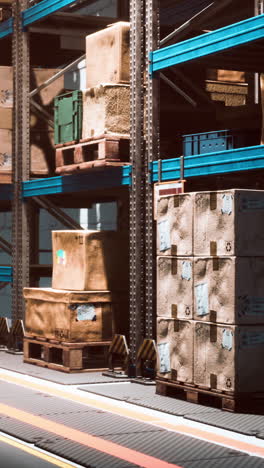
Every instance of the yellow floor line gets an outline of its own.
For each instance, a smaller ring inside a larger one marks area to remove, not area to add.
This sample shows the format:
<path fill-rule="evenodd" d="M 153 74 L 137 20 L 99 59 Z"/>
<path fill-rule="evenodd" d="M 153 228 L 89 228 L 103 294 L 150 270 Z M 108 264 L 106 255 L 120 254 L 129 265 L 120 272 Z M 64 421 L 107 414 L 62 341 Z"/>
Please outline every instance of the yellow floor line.
<path fill-rule="evenodd" d="M 130 417 L 134 419 L 139 419 L 145 422 L 156 422 L 157 418 L 139 413 L 135 413 L 137 412 L 123 408 L 118 408 L 110 403 L 96 400 L 87 396 L 75 395 L 70 392 L 65 391 L 61 389 L 52 388 L 38 383 L 26 381 L 22 379 L 17 377 L 4 375 L 0 373 L 0 379 L 16 384 L 24 386 L 28 388 L 33 389 L 40 391 L 49 393 L 55 396 L 71 400 L 79 403 L 83 403 L 87 405 L 92 406 L 96 408 L 108 411 L 124 416 Z"/>
<path fill-rule="evenodd" d="M 78 403 L 82 403 L 101 410 L 105 410 L 118 415 L 131 418 L 143 422 L 147 423 L 188 436 L 199 438 L 209 442 L 227 446 L 236 450 L 245 452 L 264 457 L 264 443 L 262 447 L 253 443 L 245 442 L 231 438 L 226 435 L 224 436 L 206 430 L 202 430 L 198 428 L 192 428 L 184 424 L 170 423 L 156 417 L 138 412 L 134 410 L 130 410 L 126 408 L 118 407 L 108 402 L 96 400 L 86 395 L 75 395 L 62 389 L 51 388 L 51 387 L 41 383 L 30 382 L 18 377 L 2 374 L 0 372 L 0 379 L 19 385 L 45 393 L 45 392 L 57 397 L 61 397 Z"/>
<path fill-rule="evenodd" d="M 62 461 L 55 458 L 49 455 L 43 453 L 35 449 L 13 440 L 7 437 L 0 435 L 0 441 L 4 443 L 8 444 L 13 447 L 17 448 L 33 456 L 41 459 L 61 468 L 72 468 L 73 465 Z"/>

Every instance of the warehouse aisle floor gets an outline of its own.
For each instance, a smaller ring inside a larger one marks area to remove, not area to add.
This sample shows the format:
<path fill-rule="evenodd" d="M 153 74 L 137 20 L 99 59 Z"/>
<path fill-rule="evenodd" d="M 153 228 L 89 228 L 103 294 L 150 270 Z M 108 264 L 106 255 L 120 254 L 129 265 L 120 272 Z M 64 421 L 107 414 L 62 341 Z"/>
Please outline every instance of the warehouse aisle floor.
<path fill-rule="evenodd" d="M 159 468 L 173 466 L 187 468 L 239 467 L 252 468 L 264 467 L 264 442 L 261 438 L 264 434 L 264 416 L 232 414 L 210 408 L 156 395 L 154 387 L 147 387 L 127 382 L 111 383 L 111 379 L 105 381 L 101 374 L 66 374 L 45 369 L 22 363 L 22 356 L 9 355 L 2 352 L 0 356 L 0 431 L 22 440 L 42 450 L 55 454 L 81 466 L 88 467 L 130 467 L 137 466 Z M 50 380 L 50 371 L 55 382 Z M 38 376 L 28 375 L 37 372 Z M 25 366 L 31 368 L 27 373 Z"/>

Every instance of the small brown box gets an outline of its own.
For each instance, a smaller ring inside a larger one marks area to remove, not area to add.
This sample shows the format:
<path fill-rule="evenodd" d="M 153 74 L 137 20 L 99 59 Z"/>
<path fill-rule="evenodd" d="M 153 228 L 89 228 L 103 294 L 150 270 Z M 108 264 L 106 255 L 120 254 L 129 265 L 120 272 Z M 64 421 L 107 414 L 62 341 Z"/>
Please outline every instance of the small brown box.
<path fill-rule="evenodd" d="M 32 175 L 47 175 L 50 173 L 49 160 L 48 156 L 52 157 L 54 152 L 53 147 L 53 131 L 37 131 L 33 130 L 31 133 L 31 143 L 30 147 L 31 153 L 31 162 L 30 171 Z M 0 158 L 0 174 L 10 174 L 11 178 L 12 160 L 12 129 L 0 128 L 0 139 L 1 143 Z M 2 109 L 0 106 L 0 120 L 3 113 L 11 111 L 11 109 Z"/>
<path fill-rule="evenodd" d="M 128 247 L 127 238 L 118 232 L 110 231 L 104 231 L 74 230 L 72 231 L 52 231 L 53 260 L 53 266 L 52 287 L 55 289 L 61 289 L 81 291 L 100 291 L 104 290 L 119 291 L 128 291 Z"/>
<path fill-rule="evenodd" d="M 192 256 L 193 252 L 193 193 L 185 193 L 182 194 L 171 196 L 161 198 L 158 202 L 157 221 L 157 255 L 161 256 L 165 255 L 170 256 Z"/>
<path fill-rule="evenodd" d="M 210 192 L 200 192 L 195 194 L 194 213 L 194 256 L 208 256 L 212 255 L 221 256 L 264 256 L 264 233 L 263 229 L 264 209 L 264 191 L 258 190 L 233 189 L 224 191 Z"/>
<path fill-rule="evenodd" d="M 213 388 L 217 390 L 227 392 L 248 393 L 264 392 L 263 358 L 264 350 L 264 326 L 241 325 L 241 326 L 194 322 L 194 384 L 206 388 Z"/>
<path fill-rule="evenodd" d="M 102 135 L 113 134 L 120 134 L 129 136 L 130 130 L 130 89 L 129 85 L 117 85 L 101 84 L 101 85 L 88 89 L 83 92 L 83 114 L 82 139 L 95 138 Z M 129 159 L 129 155 L 127 155 L 127 160 Z"/>
<path fill-rule="evenodd" d="M 94 342 L 107 341 L 112 339 L 115 329 L 112 296 L 109 291 L 103 291 L 99 292 L 89 291 L 80 292 L 57 290 L 49 288 L 24 288 L 24 297 L 26 302 L 25 329 L 27 335 L 37 337 L 55 340 L 62 342 Z"/>
<path fill-rule="evenodd" d="M 102 83 L 122 84 L 123 83 L 128 84 L 130 80 L 129 71 L 130 54 L 129 45 L 129 36 L 130 24 L 126 22 L 118 22 L 105 29 L 89 35 L 86 38 L 86 64 L 87 88 L 91 88 Z"/>
<path fill-rule="evenodd" d="M 180 382 L 193 383 L 193 325 L 192 321 L 174 319 L 162 317 L 157 317 L 157 349 L 158 347 L 157 373 L 158 377 L 176 380 Z"/>
<path fill-rule="evenodd" d="M 0 66 L 0 107 L 12 108 L 13 104 L 13 68 L 6 66 Z M 52 105 L 54 97 L 60 94 L 64 91 L 64 80 L 63 76 L 61 76 L 48 86 L 41 90 L 37 96 L 39 96 L 42 105 L 47 106 Z M 53 76 L 60 70 L 58 69 L 33 68 L 32 73 L 31 79 L 32 83 L 32 89 L 36 88 Z"/>
<path fill-rule="evenodd" d="M 181 319 L 189 319 L 193 318 L 193 257 L 157 257 L 157 315 Z"/>
<path fill-rule="evenodd" d="M 264 324 L 264 257 L 194 257 L 194 319 L 199 320 L 227 324 Z"/>

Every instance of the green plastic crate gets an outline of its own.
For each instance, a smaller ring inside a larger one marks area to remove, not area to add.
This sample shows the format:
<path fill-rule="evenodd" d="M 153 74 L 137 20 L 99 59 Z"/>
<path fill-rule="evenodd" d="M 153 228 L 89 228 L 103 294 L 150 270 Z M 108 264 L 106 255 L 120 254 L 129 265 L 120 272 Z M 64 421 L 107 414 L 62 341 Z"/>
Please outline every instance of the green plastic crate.
<path fill-rule="evenodd" d="M 55 144 L 59 144 L 73 141 L 81 139 L 82 131 L 82 92 L 78 90 L 55 97 L 54 103 L 54 130 Z"/>

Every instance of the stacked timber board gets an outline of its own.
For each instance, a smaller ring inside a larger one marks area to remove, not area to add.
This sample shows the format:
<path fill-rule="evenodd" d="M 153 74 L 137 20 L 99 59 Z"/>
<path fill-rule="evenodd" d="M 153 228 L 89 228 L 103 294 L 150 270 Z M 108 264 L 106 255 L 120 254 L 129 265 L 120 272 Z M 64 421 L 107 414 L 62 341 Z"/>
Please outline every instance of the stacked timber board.
<path fill-rule="evenodd" d="M 53 248 L 53 267 L 52 288 L 24 288 L 24 295 L 26 302 L 24 353 L 24 361 L 67 372 L 83 371 L 106 368 L 108 348 L 115 333 L 126 334 L 128 327 L 128 255 L 127 246 L 122 234 L 118 232 L 94 231 L 56 231 L 52 232 Z"/>
<path fill-rule="evenodd" d="M 56 174 L 72 173 L 87 170 L 93 167 L 118 166 L 128 162 L 129 157 L 130 106 L 129 65 L 129 23 L 119 22 L 111 26 L 86 37 L 86 88 L 82 93 L 82 102 L 78 105 L 82 107 L 82 117 L 79 123 L 79 138 L 73 138 L 67 142 L 62 137 L 61 141 L 56 141 Z M 63 125 L 59 132 L 63 134 Z M 63 99 L 60 105 L 63 106 Z"/>
<path fill-rule="evenodd" d="M 263 223 L 264 219 L 264 192 L 260 191 L 235 189 L 215 192 L 188 193 L 164 198 L 159 201 L 157 225 L 157 337 L 159 354 L 158 371 L 158 382 L 193 386 L 199 393 L 202 389 L 222 395 L 228 394 L 234 396 L 234 401 L 242 395 L 264 393 L 264 379 L 262 369 L 262 358 L 264 351 L 264 245 Z"/>
<path fill-rule="evenodd" d="M 5 183 L 11 182 L 12 159 L 12 120 L 13 98 L 13 71 L 12 67 L 0 66 L 0 80 L 1 84 L 0 95 L 0 138 L 1 142 L 0 155 L 0 182 Z M 36 116 L 33 111 L 30 117 L 31 139 L 31 174 L 35 176 L 42 176 L 54 173 L 54 165 L 53 148 L 54 144 L 53 137 L 53 131 L 44 120 Z M 63 91 L 63 78 L 61 77 L 45 88 L 34 98 L 36 102 L 44 108 L 46 112 L 50 112 L 50 108 L 53 104 L 53 100 L 55 96 Z M 34 89 L 51 77 L 56 74 L 58 70 L 54 69 L 36 69 L 32 69 L 31 86 Z"/>

